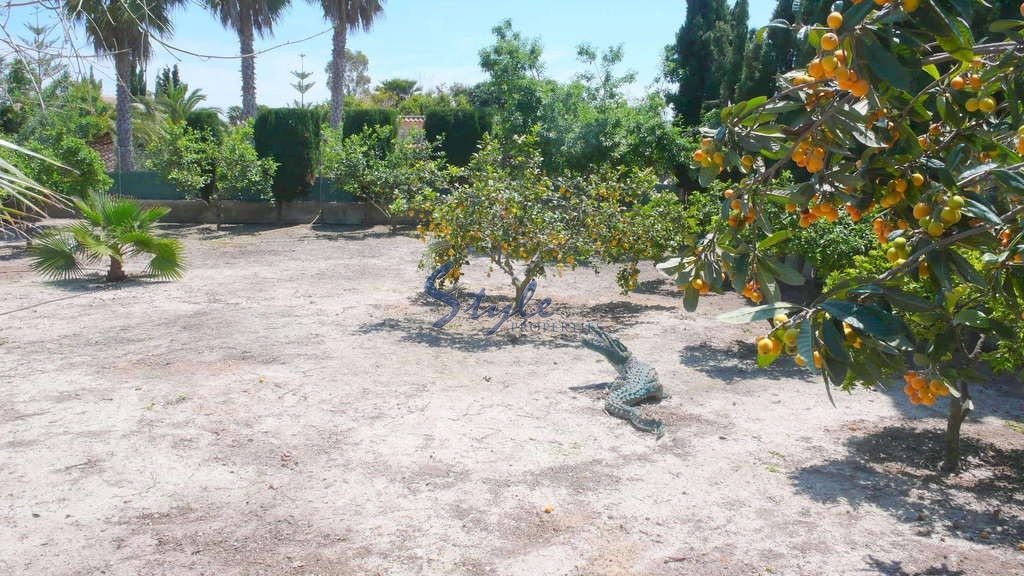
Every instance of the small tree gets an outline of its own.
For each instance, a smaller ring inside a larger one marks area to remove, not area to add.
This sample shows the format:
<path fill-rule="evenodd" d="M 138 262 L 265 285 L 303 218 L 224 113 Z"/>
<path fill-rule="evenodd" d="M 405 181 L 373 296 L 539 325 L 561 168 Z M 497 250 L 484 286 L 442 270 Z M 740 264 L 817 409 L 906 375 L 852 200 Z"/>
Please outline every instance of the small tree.
<path fill-rule="evenodd" d="M 324 138 L 322 173 L 334 179 L 341 188 L 370 203 L 385 216 L 390 225 L 395 213 L 406 210 L 409 199 L 446 187 L 447 174 L 433 147 L 426 142 L 421 134 L 396 140 L 390 126 L 368 126 L 361 133 L 343 138 L 339 131 L 329 129 Z"/>
<path fill-rule="evenodd" d="M 84 275 L 83 264 L 108 260 L 109 264 L 105 279 L 110 282 L 124 281 L 127 277 L 123 267 L 127 259 L 140 254 L 152 255 L 146 270 L 155 277 L 163 279 L 179 279 L 183 272 L 183 248 L 179 240 L 157 237 L 152 233 L 153 224 L 169 212 L 168 208 L 160 207 L 143 210 L 134 201 L 110 198 L 104 194 L 92 194 L 86 199 L 73 201 L 85 220 L 65 228 L 48 231 L 37 238 L 29 248 L 30 267 L 43 275 L 55 279 L 66 279 Z"/>
<path fill-rule="evenodd" d="M 735 215 L 662 267 L 687 288 L 686 308 L 696 308 L 702 287 L 721 288 L 723 273 L 749 296 L 764 297 L 770 304 L 725 316 L 733 322 L 776 318 L 773 331 L 758 342 L 759 362 L 765 366 L 785 352 L 824 377 L 827 390 L 887 383 L 903 374 L 910 401 L 930 405 L 950 395 L 944 471 L 961 469 L 960 427 L 973 406 L 968 384 L 984 379 L 976 364 L 985 359 L 996 369 L 1019 370 L 1024 358 L 1021 315 L 1024 295 L 1024 171 L 1024 88 L 1018 71 L 1024 64 L 1024 21 L 994 21 L 991 31 L 998 41 L 980 45 L 964 22 L 989 8 L 967 3 L 902 1 L 852 3 L 841 13 L 829 13 L 826 25 L 795 25 L 815 53 L 806 67 L 784 74 L 780 92 L 722 109 L 720 129 L 710 132 L 693 159 L 706 183 L 728 168 L 747 175 L 728 202 Z M 780 302 L 779 282 L 802 282 L 801 276 L 770 255 L 771 251 L 795 232 L 821 218 L 834 219 L 840 210 L 871 220 L 880 248 L 831 278 L 825 293 L 805 307 Z M 791 161 L 810 176 L 806 182 L 780 188 L 774 177 Z M 790 27 L 778 21 L 771 27 L 779 31 Z M 773 202 L 786 210 L 767 210 Z"/>
<path fill-rule="evenodd" d="M 220 140 L 211 137 L 208 133 L 198 132 L 180 124 L 171 124 L 166 127 L 147 166 L 184 191 L 187 197 L 199 198 L 216 206 L 219 226 L 221 219 L 221 207 L 224 200 L 245 198 L 272 199 L 272 184 L 277 165 L 272 158 L 260 158 L 253 145 L 253 131 L 251 122 L 227 129 Z"/>
<path fill-rule="evenodd" d="M 432 190 L 416 198 L 410 207 L 429 218 L 427 225 L 420 227 L 421 235 L 435 239 L 432 252 L 435 265 L 454 260 L 455 266 L 444 280 L 457 281 L 471 253 L 487 255 L 491 266 L 509 275 L 518 301 L 531 281 L 544 276 L 550 268 L 574 268 L 588 261 L 604 260 L 624 266 L 618 277 L 623 289 L 636 288 L 636 262 L 642 259 L 660 257 L 678 246 L 676 242 L 656 240 L 649 235 L 675 235 L 681 244 L 680 220 L 667 220 L 673 224 L 660 228 L 643 228 L 642 223 L 650 220 L 644 206 L 657 211 L 656 205 L 680 207 L 674 196 L 660 196 L 652 202 L 655 179 L 650 171 L 632 171 L 603 166 L 588 175 L 549 176 L 543 169 L 536 138 L 531 136 L 515 137 L 505 147 L 486 135 L 481 150 L 459 176 L 450 194 L 442 194 Z"/>

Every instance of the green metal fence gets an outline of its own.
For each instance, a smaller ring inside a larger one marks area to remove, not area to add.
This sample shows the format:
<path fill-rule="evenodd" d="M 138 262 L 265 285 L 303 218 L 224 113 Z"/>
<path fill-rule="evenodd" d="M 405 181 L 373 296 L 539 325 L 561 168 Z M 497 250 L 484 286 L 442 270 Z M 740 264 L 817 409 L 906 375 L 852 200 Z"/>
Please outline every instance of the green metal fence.
<path fill-rule="evenodd" d="M 108 173 L 114 182 L 108 193 L 141 200 L 184 200 L 189 197 L 185 192 L 180 190 L 173 184 L 164 180 L 158 173 L 146 171 L 135 171 L 131 172 Z M 308 195 L 301 201 L 342 202 L 356 202 L 359 200 L 348 192 L 340 189 L 332 179 L 326 178 L 318 178 Z M 255 194 L 243 194 L 231 199 L 258 202 L 265 201 Z"/>

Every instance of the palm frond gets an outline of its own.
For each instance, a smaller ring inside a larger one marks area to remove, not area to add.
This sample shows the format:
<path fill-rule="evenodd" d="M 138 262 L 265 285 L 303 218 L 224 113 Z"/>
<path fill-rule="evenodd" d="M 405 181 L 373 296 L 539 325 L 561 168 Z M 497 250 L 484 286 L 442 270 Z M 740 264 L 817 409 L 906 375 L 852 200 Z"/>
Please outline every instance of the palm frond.
<path fill-rule="evenodd" d="M 157 220 L 168 214 L 171 210 L 169 207 L 159 206 L 142 211 L 138 217 L 138 230 L 143 231 L 148 231 Z"/>
<path fill-rule="evenodd" d="M 118 259 L 122 259 L 115 249 L 96 233 L 92 226 L 85 222 L 77 222 L 65 228 L 67 232 L 71 233 L 76 240 L 79 246 L 78 252 L 81 258 L 87 262 L 92 263 L 98 262 L 108 257 L 112 256 Z"/>
<path fill-rule="evenodd" d="M 91 193 L 84 199 L 75 199 L 74 202 L 76 208 L 83 218 L 95 227 L 101 228 L 104 224 L 103 215 L 102 215 L 104 207 L 108 200 L 106 194 Z"/>
<path fill-rule="evenodd" d="M 158 238 L 143 232 L 136 232 L 131 234 L 126 234 L 121 237 L 131 245 L 133 253 L 140 254 L 149 254 L 153 256 L 148 265 L 147 272 L 159 279 L 177 279 L 182 277 L 184 270 L 184 249 L 182 244 L 178 239 Z"/>
<path fill-rule="evenodd" d="M 29 248 L 30 268 L 47 278 L 61 280 L 82 276 L 82 271 L 77 256 L 80 248 L 75 236 L 67 231 L 51 231 L 38 236 Z"/>

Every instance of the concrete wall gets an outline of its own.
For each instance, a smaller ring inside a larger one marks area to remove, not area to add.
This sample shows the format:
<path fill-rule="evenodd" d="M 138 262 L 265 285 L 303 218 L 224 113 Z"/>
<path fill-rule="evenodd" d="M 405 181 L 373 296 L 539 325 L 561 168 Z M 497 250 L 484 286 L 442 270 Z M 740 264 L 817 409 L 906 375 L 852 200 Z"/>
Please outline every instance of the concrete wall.
<path fill-rule="evenodd" d="M 364 226 L 386 224 L 386 219 L 382 213 L 370 204 L 355 202 L 292 202 L 283 204 L 279 220 L 277 206 L 264 202 L 224 201 L 221 205 L 221 224 L 261 224 L 265 225 L 310 223 L 315 219 L 318 224 L 341 225 L 360 225 Z M 135 200 L 143 207 L 165 206 L 172 210 L 160 222 L 195 224 L 214 224 L 218 222 L 216 206 L 197 200 Z M 71 210 L 53 208 L 47 211 L 51 217 L 66 218 L 76 217 Z M 411 224 L 416 220 L 402 216 L 396 219 L 397 224 Z"/>

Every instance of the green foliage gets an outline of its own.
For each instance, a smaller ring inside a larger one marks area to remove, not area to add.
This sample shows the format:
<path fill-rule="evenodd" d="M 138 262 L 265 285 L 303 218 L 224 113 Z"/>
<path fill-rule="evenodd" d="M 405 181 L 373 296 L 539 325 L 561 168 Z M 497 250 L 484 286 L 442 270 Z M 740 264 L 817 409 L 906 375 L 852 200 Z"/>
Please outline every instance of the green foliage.
<path fill-rule="evenodd" d="M 62 194 L 83 197 L 89 193 L 106 190 L 111 184 L 100 155 L 88 146 L 88 142 L 111 131 L 112 107 L 101 99 L 101 83 L 91 79 L 74 82 L 63 75 L 46 86 L 41 93 L 45 107 L 38 102 L 25 106 L 25 118 L 16 139 L 21 145 L 62 165 L 58 165 L 41 158 L 13 152 L 3 152 L 6 158 L 21 169 L 27 176 L 45 187 Z"/>
<path fill-rule="evenodd" d="M 221 199 L 247 199 L 258 198 L 266 200 L 272 199 L 274 176 L 278 166 L 272 158 L 260 158 L 253 145 L 254 135 L 252 123 L 250 122 L 227 130 L 220 144 L 216 159 L 216 176 L 217 196 Z"/>
<path fill-rule="evenodd" d="M 818 365 L 828 386 L 888 385 L 899 373 L 905 375 L 910 402 L 931 404 L 950 393 L 945 471 L 960 469 L 959 427 L 972 407 L 968 384 L 987 379 L 977 366 L 983 357 L 996 369 L 1019 368 L 1024 296 L 1024 175 L 1024 89 L 1019 72 L 1024 63 L 1024 20 L 993 22 L 988 43 L 980 44 L 966 24 L 990 8 L 972 3 L 922 2 L 916 10 L 896 1 L 883 6 L 867 1 L 846 6 L 843 26 L 825 43 L 824 26 L 794 28 L 803 35 L 795 53 L 802 67 L 782 75 L 783 89 L 771 98 L 763 96 L 722 109 L 720 127 L 709 131 L 696 160 L 704 170 L 740 172 L 745 180 L 734 196 L 737 213 L 752 215 L 719 223 L 703 245 L 690 247 L 664 269 L 678 276 L 727 274 L 735 286 L 746 284 L 744 294 L 761 293 L 770 301 L 778 301 L 778 284 L 796 276 L 771 256 L 771 251 L 821 215 L 834 220 L 841 209 L 870 220 L 881 249 L 854 259 L 855 267 L 832 273 L 825 294 L 774 326 L 773 339 L 791 330 L 787 351 L 798 354 L 810 366 Z M 806 170 L 809 178 L 779 190 L 773 180 L 790 160 Z M 803 4 L 793 20 L 821 14 L 831 6 L 819 2 Z M 783 203 L 801 216 L 777 216 L 766 207 Z M 830 71 L 824 64 L 841 48 L 846 62 Z M 767 32 L 789 27 L 777 22 Z"/>
<path fill-rule="evenodd" d="M 619 274 L 620 285 L 626 290 L 636 287 L 636 262 L 669 251 L 680 234 L 676 220 L 648 228 L 657 218 L 677 213 L 678 201 L 665 194 L 653 194 L 655 182 L 652 173 L 604 166 L 591 173 L 552 176 L 545 172 L 536 137 L 516 137 L 504 145 L 487 135 L 480 149 L 447 195 L 433 190 L 414 199 L 409 207 L 430 219 L 420 230 L 423 235 L 435 238 L 429 264 L 440 264 L 452 259 L 456 265 L 446 280 L 457 280 L 472 253 L 488 256 L 491 265 L 509 276 L 518 297 L 532 279 L 544 276 L 550 269 L 574 268 L 587 261 L 603 260 L 622 265 L 625 271 Z"/>
<path fill-rule="evenodd" d="M 190 111 L 186 116 L 185 121 L 186 126 L 195 132 L 201 132 L 206 133 L 214 142 L 219 142 L 224 136 L 226 125 L 216 109 L 206 108 L 202 108 Z"/>
<path fill-rule="evenodd" d="M 280 204 L 307 195 L 315 180 L 315 171 L 318 164 L 321 123 L 321 114 L 314 109 L 292 108 L 278 108 L 261 111 L 254 124 L 254 134 L 255 148 L 260 157 L 273 159 L 278 164 L 273 183 L 273 194 L 275 201 Z"/>
<path fill-rule="evenodd" d="M 42 186 L 59 194 L 79 197 L 83 197 L 92 192 L 99 192 L 107 190 L 113 182 L 107 174 L 100 155 L 83 140 L 72 135 L 62 138 L 54 138 L 52 147 L 47 147 L 33 141 L 25 146 L 47 159 L 10 152 L 0 152 L 27 176 Z"/>
<path fill-rule="evenodd" d="M 855 223 L 847 216 L 843 216 L 834 223 L 826 220 L 818 220 L 808 227 L 797 232 L 782 246 L 787 253 L 799 254 L 813 267 L 816 277 L 823 278 L 835 273 L 848 270 L 855 258 L 864 256 L 878 244 L 869 224 L 863 221 Z"/>
<path fill-rule="evenodd" d="M 541 47 L 538 40 L 525 38 L 512 28 L 511 20 L 504 20 L 492 29 L 496 43 L 480 51 L 480 66 L 489 76 L 489 80 L 479 87 L 479 98 L 483 105 L 496 110 L 494 133 L 499 140 L 509 141 L 514 137 L 529 134 L 533 126 L 538 124 L 542 104 L 545 83 L 542 79 Z"/>
<path fill-rule="evenodd" d="M 369 202 L 384 214 L 390 222 L 396 212 L 406 210 L 410 198 L 431 194 L 447 185 L 447 175 L 434 149 L 421 136 L 396 140 L 391 128 L 386 126 L 368 126 L 360 133 L 343 138 L 339 131 L 329 130 L 324 137 L 322 173 L 334 179 L 341 188 Z"/>
<path fill-rule="evenodd" d="M 277 165 L 273 158 L 260 158 L 253 145 L 253 129 L 250 122 L 228 129 L 219 141 L 213 138 L 206 132 L 198 132 L 182 124 L 167 124 L 154 145 L 146 166 L 175 185 L 189 197 L 212 201 L 232 199 L 272 199 L 272 186 Z"/>
<path fill-rule="evenodd" d="M 732 38 L 730 17 L 725 0 L 687 0 L 686 19 L 679 31 L 674 44 L 666 47 L 664 66 L 666 80 L 678 86 L 675 91 L 665 96 L 674 109 L 677 117 L 684 124 L 695 125 L 700 119 L 706 102 L 717 101 L 723 92 L 723 81 L 735 76 L 730 71 Z M 727 86 L 724 92 L 732 93 Z"/>
<path fill-rule="evenodd" d="M 216 144 L 204 134 L 196 132 L 181 123 L 168 123 L 154 142 L 147 161 L 147 167 L 162 176 L 168 181 L 174 184 L 188 196 L 193 198 L 201 196 L 201 192 L 211 184 L 215 173 L 214 162 Z"/>
<path fill-rule="evenodd" d="M 157 279 L 179 279 L 183 272 L 183 247 L 177 239 L 159 238 L 153 234 L 153 225 L 170 210 L 166 208 L 142 209 L 133 201 L 108 197 L 104 194 L 91 194 L 84 200 L 75 200 L 75 205 L 85 220 L 67 227 L 49 231 L 40 236 L 29 248 L 30 266 L 44 276 L 54 279 L 65 279 L 82 276 L 85 272 L 83 265 L 109 260 L 109 268 L 106 277 L 108 281 L 120 281 L 127 278 L 122 267 L 128 258 L 142 254 L 151 255 L 146 271 Z"/>
<path fill-rule="evenodd" d="M 448 163 L 455 166 L 466 166 L 477 149 L 484 135 L 490 131 L 492 124 L 491 114 L 485 110 L 473 108 L 430 109 L 425 115 L 424 130 L 427 141 L 438 143 Z"/>
<path fill-rule="evenodd" d="M 355 109 L 346 111 L 342 126 L 343 134 L 347 136 L 360 134 L 368 127 L 374 127 L 378 126 L 390 128 L 392 135 L 396 135 L 398 131 L 398 114 L 395 110 L 383 108 L 364 108 L 362 109 Z"/>

